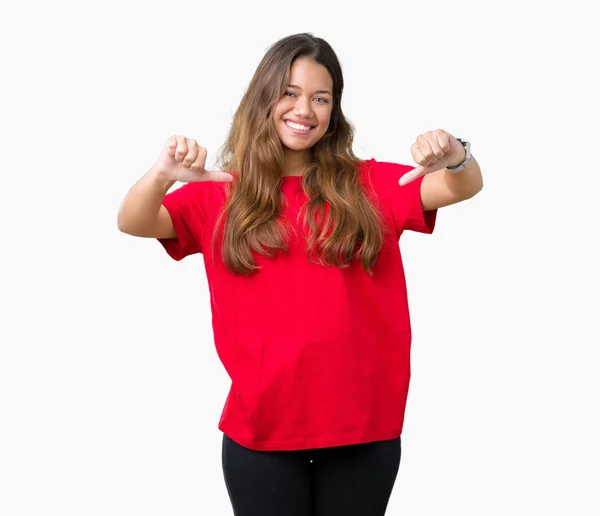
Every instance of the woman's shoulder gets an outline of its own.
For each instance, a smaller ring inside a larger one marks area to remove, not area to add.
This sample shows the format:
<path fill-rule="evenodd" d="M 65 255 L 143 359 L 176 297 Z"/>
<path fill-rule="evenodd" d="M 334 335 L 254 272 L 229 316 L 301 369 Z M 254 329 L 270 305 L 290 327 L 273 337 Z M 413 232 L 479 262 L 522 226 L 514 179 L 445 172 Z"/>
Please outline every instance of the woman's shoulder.
<path fill-rule="evenodd" d="M 365 180 L 374 186 L 381 187 L 392 185 L 397 183 L 401 176 L 414 168 L 413 166 L 389 161 L 379 161 L 374 158 L 360 160 L 358 162 L 359 169 Z"/>
<path fill-rule="evenodd" d="M 229 184 L 228 182 L 207 180 L 205 181 L 193 181 L 185 183 L 178 187 L 186 191 L 186 193 L 192 196 L 211 196 L 218 192 L 224 192 Z"/>
<path fill-rule="evenodd" d="M 383 174 L 392 172 L 397 171 L 408 171 L 414 168 L 414 166 L 404 164 L 396 162 L 376 160 L 375 158 L 368 158 L 370 159 L 358 160 L 358 164 L 360 168 L 371 173 L 376 174 Z"/>

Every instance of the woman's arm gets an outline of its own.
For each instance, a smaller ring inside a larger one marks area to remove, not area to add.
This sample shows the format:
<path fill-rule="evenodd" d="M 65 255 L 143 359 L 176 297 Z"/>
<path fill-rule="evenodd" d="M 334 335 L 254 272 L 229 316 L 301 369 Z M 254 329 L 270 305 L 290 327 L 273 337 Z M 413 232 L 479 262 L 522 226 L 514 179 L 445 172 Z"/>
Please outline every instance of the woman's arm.
<path fill-rule="evenodd" d="M 155 238 L 174 238 L 176 235 L 170 215 L 162 203 L 166 194 L 175 181 L 167 179 L 160 175 L 154 165 L 128 192 L 119 209 L 117 222 L 119 231 L 135 236 Z"/>
<path fill-rule="evenodd" d="M 445 167 L 455 167 L 466 159 L 466 148 L 459 140 L 443 129 L 439 129 L 418 135 L 415 142 L 411 147 L 411 153 L 418 166 L 400 178 L 399 183 L 402 186 L 414 181 L 417 177 L 425 176 L 421 184 L 421 202 L 424 211 L 429 211 L 456 203 L 472 197 L 478 193 L 483 187 L 482 175 L 478 162 L 473 158 L 460 172 L 454 173 L 448 171 Z"/>
<path fill-rule="evenodd" d="M 472 197 L 482 190 L 483 186 L 483 180 L 481 170 L 477 162 L 474 158 L 463 170 L 457 173 L 452 173 L 444 168 L 437 170 L 426 175 L 423 179 L 421 186 L 421 200 L 424 212 L 457 203 Z M 458 163 L 463 160 L 457 160 Z"/>

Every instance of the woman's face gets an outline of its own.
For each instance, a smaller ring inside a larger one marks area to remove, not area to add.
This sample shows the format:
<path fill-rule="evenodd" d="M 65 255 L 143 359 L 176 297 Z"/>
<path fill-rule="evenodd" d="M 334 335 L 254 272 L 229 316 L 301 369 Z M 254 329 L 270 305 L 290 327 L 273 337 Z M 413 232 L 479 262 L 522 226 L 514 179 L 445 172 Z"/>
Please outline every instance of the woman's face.
<path fill-rule="evenodd" d="M 303 151 L 310 148 L 321 139 L 328 129 L 332 110 L 333 94 L 333 80 L 325 67 L 306 58 L 298 58 L 292 63 L 288 88 L 276 106 L 274 114 L 274 121 L 278 135 L 284 147 L 294 151 Z"/>

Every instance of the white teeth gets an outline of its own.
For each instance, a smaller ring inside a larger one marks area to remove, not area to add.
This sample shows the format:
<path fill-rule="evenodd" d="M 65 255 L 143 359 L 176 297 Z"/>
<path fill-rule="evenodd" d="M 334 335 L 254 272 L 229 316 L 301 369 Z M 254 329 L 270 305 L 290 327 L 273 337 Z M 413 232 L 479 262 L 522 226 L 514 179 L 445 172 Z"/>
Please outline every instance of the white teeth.
<path fill-rule="evenodd" d="M 293 128 L 298 130 L 302 130 L 306 131 L 312 128 L 310 126 L 306 126 L 294 123 L 288 120 L 287 119 L 286 124 L 289 126 Z"/>

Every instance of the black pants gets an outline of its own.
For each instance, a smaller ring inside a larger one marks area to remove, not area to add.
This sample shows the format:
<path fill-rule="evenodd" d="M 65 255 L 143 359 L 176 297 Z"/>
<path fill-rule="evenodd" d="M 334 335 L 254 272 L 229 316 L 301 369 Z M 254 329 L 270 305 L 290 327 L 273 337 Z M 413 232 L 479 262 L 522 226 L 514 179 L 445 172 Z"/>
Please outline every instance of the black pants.
<path fill-rule="evenodd" d="M 292 451 L 256 451 L 243 447 L 224 435 L 222 449 L 222 463 L 225 481 L 235 516 L 384 516 L 399 468 L 401 453 L 401 439 L 330 448 Z"/>

